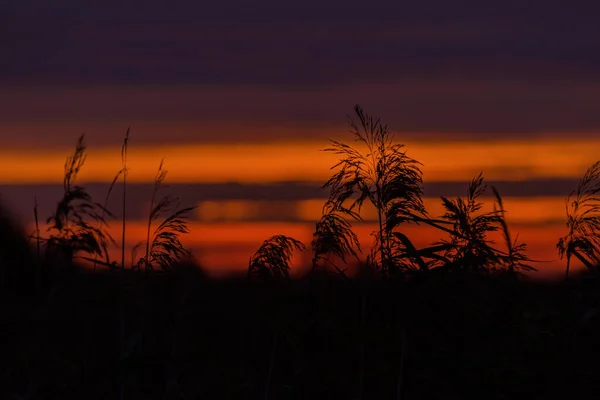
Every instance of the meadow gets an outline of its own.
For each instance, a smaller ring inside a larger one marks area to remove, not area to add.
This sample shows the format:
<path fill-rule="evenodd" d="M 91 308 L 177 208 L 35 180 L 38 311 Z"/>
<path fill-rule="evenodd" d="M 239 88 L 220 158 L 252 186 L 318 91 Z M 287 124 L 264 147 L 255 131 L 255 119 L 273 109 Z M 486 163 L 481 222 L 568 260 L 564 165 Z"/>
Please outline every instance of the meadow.
<path fill-rule="evenodd" d="M 0 210 L 2 237 L 0 248 L 2 296 L 2 392 L 4 398 L 53 399 L 77 398 L 168 399 L 225 398 L 255 399 L 346 398 L 462 398 L 473 395 L 494 398 L 569 396 L 580 398 L 595 395 L 598 369 L 594 354 L 597 349 L 599 297 L 600 162 L 591 165 L 566 200 L 565 235 L 556 239 L 557 253 L 564 262 L 564 280 L 557 282 L 533 282 L 527 278 L 538 260 L 528 258 L 527 245 L 511 232 L 502 193 L 486 185 L 482 173 L 474 177 L 461 197 L 440 197 L 441 216 L 429 212 L 423 199 L 421 164 L 409 155 L 385 125 L 356 106 L 350 125 L 354 142 L 331 141 L 327 150 L 338 158 L 322 188 L 327 194 L 310 244 L 284 234 L 268 237 L 249 259 L 245 276 L 221 280 L 210 279 L 193 261 L 183 239 L 190 231 L 188 215 L 196 210 L 168 192 L 168 172 L 161 161 L 157 170 L 144 229 L 145 238 L 126 253 L 129 130 L 123 140 L 120 166 L 104 198 L 93 198 L 77 180 L 87 158 L 83 135 L 65 164 L 62 196 L 49 217 L 38 215 L 37 199 L 34 209 L 35 233 L 23 232 L 6 209 Z M 376 224 L 369 243 L 360 243 L 356 231 L 368 206 Z M 300 254 L 310 254 L 310 266 L 301 276 L 291 279 L 291 261 Z M 423 246 L 412 235 L 420 227 L 437 230 L 443 239 Z M 116 186 L 123 185 L 119 222 L 107 206 Z M 575 274 L 570 269 L 575 262 L 584 265 L 587 272 Z M 106 224 L 120 223 L 119 235 L 110 234 Z"/>

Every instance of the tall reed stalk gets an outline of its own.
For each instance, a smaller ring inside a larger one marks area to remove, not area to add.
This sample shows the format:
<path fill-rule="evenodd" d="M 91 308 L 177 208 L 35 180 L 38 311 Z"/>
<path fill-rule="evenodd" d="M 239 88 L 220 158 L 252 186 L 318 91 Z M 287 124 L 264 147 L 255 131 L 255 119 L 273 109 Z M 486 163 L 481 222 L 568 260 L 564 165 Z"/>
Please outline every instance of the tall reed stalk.
<path fill-rule="evenodd" d="M 34 215 L 36 234 L 36 240 L 37 262 L 37 266 L 35 274 L 36 274 L 36 284 L 39 289 L 41 282 L 41 250 L 39 222 L 37 195 L 34 198 L 34 210 L 33 208 Z"/>
<path fill-rule="evenodd" d="M 105 220 L 105 216 L 110 196 L 115 185 L 123 170 L 119 170 L 113 179 L 110 185 L 105 198 L 100 220 L 99 223 L 99 229 L 101 230 L 104 224 L 106 224 Z M 96 272 L 96 267 L 98 263 L 98 254 L 95 254 L 94 259 L 93 267 L 93 271 Z M 108 257 L 108 253 L 106 253 L 106 262 L 101 264 L 111 267 Z"/>
<path fill-rule="evenodd" d="M 155 217 L 155 204 L 156 196 L 160 188 L 166 177 L 167 173 L 163 168 L 164 159 L 161 159 L 157 173 L 155 177 L 153 190 L 151 200 L 150 207 L 150 211 L 148 219 L 147 228 L 147 234 L 145 244 L 145 258 L 144 256 L 145 264 L 145 272 L 148 273 L 150 268 L 150 248 L 151 244 L 150 241 L 152 222 Z"/>
<path fill-rule="evenodd" d="M 121 151 L 122 164 L 123 180 L 123 186 L 122 209 L 122 232 L 121 255 L 121 269 L 123 273 L 125 266 L 126 226 L 126 214 L 127 182 L 127 177 L 128 173 L 127 164 L 127 153 L 130 130 L 130 127 L 128 127 L 124 140 Z"/>
<path fill-rule="evenodd" d="M 128 127 L 126 132 L 121 151 L 122 166 L 121 171 L 123 175 L 123 187 L 122 210 L 122 232 L 121 255 L 121 266 L 120 289 L 120 326 L 119 331 L 121 355 L 122 357 L 125 352 L 125 313 L 124 309 L 125 299 L 125 245 L 126 223 L 126 191 L 127 175 L 128 171 L 127 166 L 127 149 L 130 131 L 130 127 Z M 120 379 L 120 399 L 123 400 L 125 396 L 125 373 L 124 366 L 121 364 Z"/>
<path fill-rule="evenodd" d="M 104 205 L 95 202 L 86 190 L 77 184 L 77 177 L 86 160 L 84 138 L 82 134 L 78 140 L 75 151 L 72 156 L 68 157 L 65 163 L 63 185 L 64 193 L 62 198 L 57 205 L 55 212 L 46 220 L 50 225 L 47 231 L 54 232 L 46 241 L 46 253 L 51 255 L 65 257 L 68 268 L 73 267 L 73 257 L 79 252 L 84 252 L 99 257 L 106 256 L 106 264 L 109 265 L 107 246 L 109 242 L 114 242 L 110 234 L 104 228 L 105 224 L 105 216 L 113 216 Z M 89 261 L 95 261 L 91 257 L 79 257 Z M 90 222 L 98 223 L 97 227 Z"/>
<path fill-rule="evenodd" d="M 375 240 L 369 260 L 371 265 L 376 266 L 386 276 L 405 269 L 406 260 L 402 257 L 394 257 L 393 231 L 403 223 L 415 222 L 426 215 L 422 197 L 422 175 L 419 162 L 407 156 L 403 144 L 396 143 L 394 136 L 385 124 L 365 113 L 360 106 L 356 105 L 354 110 L 358 121 L 350 119 L 350 126 L 355 140 L 362 149 L 337 141 L 331 141 L 331 147 L 324 149 L 337 155 L 341 159 L 330 169 L 337 170 L 334 174 L 321 188 L 331 190 L 327 203 L 337 211 L 343 211 L 356 219 L 360 219 L 360 212 L 364 201 L 369 202 L 375 207 L 377 214 L 378 228 L 375 234 Z"/>
<path fill-rule="evenodd" d="M 34 210 L 33 208 L 35 224 L 36 232 L 36 243 L 37 257 L 38 263 L 41 261 L 40 242 L 39 217 L 38 214 L 38 207 L 37 196 L 35 196 L 34 199 Z"/>
<path fill-rule="evenodd" d="M 143 268 L 147 274 L 156 267 L 163 271 L 169 270 L 181 257 L 190 255 L 189 251 L 181 244 L 180 235 L 190 233 L 187 224 L 188 214 L 193 211 L 196 207 L 179 208 L 179 198 L 167 196 L 157 199 L 157 194 L 163 186 L 168 171 L 162 168 L 165 160 L 161 160 L 154 182 L 147 225 L 146 240 L 134 246 L 133 253 L 141 244 L 145 244 L 145 255 L 137 262 L 137 268 Z M 156 228 L 152 230 L 153 222 L 157 222 Z"/>

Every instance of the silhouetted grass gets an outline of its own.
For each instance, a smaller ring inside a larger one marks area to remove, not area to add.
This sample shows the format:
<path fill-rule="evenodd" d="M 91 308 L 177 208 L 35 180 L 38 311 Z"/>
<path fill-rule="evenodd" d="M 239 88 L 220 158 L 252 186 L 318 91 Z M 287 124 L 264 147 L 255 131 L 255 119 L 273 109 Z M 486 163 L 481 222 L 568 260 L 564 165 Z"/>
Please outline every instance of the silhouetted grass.
<path fill-rule="evenodd" d="M 98 229 L 103 229 L 104 227 L 106 213 L 109 199 L 113 189 L 116 183 L 121 175 L 123 171 L 119 170 L 113 179 L 106 194 L 101 214 L 100 219 L 98 222 Z M 94 254 L 93 265 L 94 272 L 98 263 L 98 254 Z M 104 265 L 114 269 L 117 265 L 115 261 L 110 265 L 108 258 L 104 264 Z"/>
<path fill-rule="evenodd" d="M 496 203 L 494 205 L 494 211 L 498 216 L 498 222 L 500 224 L 507 250 L 504 254 L 498 250 L 496 250 L 499 261 L 503 269 L 512 274 L 517 274 L 522 275 L 526 272 L 536 271 L 536 269 L 529 264 L 530 260 L 526 253 L 527 246 L 523 243 L 519 243 L 517 234 L 513 241 L 506 219 L 504 206 L 502 198 L 496 188 L 492 187 L 492 189 L 496 199 Z"/>
<path fill-rule="evenodd" d="M 115 242 L 108 232 L 102 228 L 106 225 L 105 216 L 113 216 L 103 205 L 93 201 L 91 197 L 83 187 L 76 184 L 78 175 L 86 160 L 84 137 L 83 134 L 78 140 L 74 154 L 65 161 L 63 185 L 64 193 L 57 205 L 56 210 L 46 221 L 50 225 L 48 229 L 50 236 L 45 240 L 46 248 L 46 253 L 53 257 L 64 257 L 66 263 L 70 264 L 77 253 L 84 252 L 94 256 L 105 257 L 106 264 L 110 264 L 107 249 L 108 242 Z"/>
<path fill-rule="evenodd" d="M 449 271 L 466 270 L 470 272 L 487 273 L 500 271 L 519 272 L 533 270 L 525 254 L 526 245 L 512 240 L 507 225 L 500 195 L 495 191 L 497 204 L 492 212 L 481 212 L 484 203 L 479 199 L 486 190 L 481 173 L 471 182 L 466 199 L 459 197 L 455 199 L 441 198 L 446 213 L 438 219 L 429 217 L 422 200 L 422 175 L 419 162 L 407 156 L 403 144 L 397 144 L 389 129 L 377 119 L 367 115 L 358 105 L 354 108 L 359 121 L 350 120 L 350 126 L 356 142 L 366 147 L 365 152 L 339 141 L 332 141 L 332 147 L 325 150 L 340 156 L 339 162 L 331 168 L 337 171 L 321 188 L 331 190 L 324 210 L 336 210 L 332 216 L 326 211 L 318 223 L 313 244 L 315 255 L 313 266 L 327 253 L 326 247 L 331 248 L 331 252 L 345 261 L 345 255 L 352 254 L 352 247 L 358 247 L 358 240 L 352 236 L 351 227 L 345 217 L 361 221 L 360 210 L 365 201 L 370 202 L 377 210 L 378 229 L 374 234 L 374 244 L 366 262 L 387 277 L 399 276 L 405 278 L 407 274 L 426 273 L 433 269 Z M 424 248 L 417 248 L 401 230 L 404 223 L 428 224 L 451 237 Z M 506 252 L 495 248 L 488 235 L 498 229 L 502 230 L 507 246 Z M 344 271 L 333 265 L 340 272 Z"/>
<path fill-rule="evenodd" d="M 248 269 L 248 276 L 257 278 L 263 280 L 280 280 L 289 278 L 290 264 L 294 249 L 302 251 L 305 249 L 305 245 L 293 238 L 283 235 L 276 235 L 267 239 L 250 259 Z"/>
<path fill-rule="evenodd" d="M 444 257 L 448 260 L 444 266 L 450 269 L 461 268 L 473 273 L 479 270 L 490 271 L 500 262 L 487 235 L 499 229 L 500 217 L 496 212 L 480 213 L 483 203 L 479 199 L 484 193 L 487 187 L 483 183 L 483 178 L 480 173 L 470 184 L 466 201 L 459 197 L 452 200 L 442 196 L 442 201 L 446 211 L 442 218 L 447 220 L 453 224 L 453 231 L 449 240 L 444 239 L 441 243 L 449 246 L 445 252 Z"/>
<path fill-rule="evenodd" d="M 38 210 L 38 206 L 37 197 L 35 197 L 34 200 L 34 206 L 33 211 L 34 213 L 35 231 L 36 247 L 38 263 L 40 261 L 41 257 L 41 242 L 39 225 Z"/>
<path fill-rule="evenodd" d="M 595 271 L 600 263 L 600 161 L 590 166 L 580 181 L 577 189 L 570 193 L 566 200 L 566 209 L 568 234 L 557 242 L 557 247 L 561 260 L 565 255 L 567 259 L 566 270 L 566 276 L 568 280 L 571 259 L 573 255 L 588 268 Z"/>
<path fill-rule="evenodd" d="M 189 233 L 187 222 L 188 214 L 197 207 L 179 208 L 179 198 L 167 195 L 157 200 L 157 196 L 164 183 L 168 171 L 163 168 L 163 160 L 161 160 L 155 179 L 151 202 L 147 228 L 147 238 L 145 242 L 145 255 L 137 262 L 137 268 L 143 270 L 147 273 L 156 270 L 166 271 L 182 258 L 189 255 L 189 251 L 185 249 L 180 240 L 180 235 Z M 152 225 L 158 221 L 158 224 L 152 232 Z"/>
<path fill-rule="evenodd" d="M 344 210 L 337 210 L 326 204 L 325 211 L 320 220 L 317 222 L 311 245 L 313 250 L 312 271 L 314 272 L 320 263 L 327 263 L 322 267 L 332 266 L 343 278 L 348 279 L 345 273 L 340 267 L 330 260 L 329 256 L 333 256 L 339 258 L 346 264 L 346 256 L 352 256 L 358 260 L 358 255 L 356 250 L 360 251 L 360 245 L 357 236 L 352 230 L 352 226 L 350 222 L 342 216 L 345 214 Z"/>
<path fill-rule="evenodd" d="M 369 149 L 365 154 L 337 141 L 330 150 L 341 156 L 334 175 L 323 187 L 332 191 L 312 235 L 313 267 L 310 279 L 289 279 L 293 252 L 306 250 L 304 244 L 289 236 L 277 235 L 265 240 L 249 261 L 246 279 L 209 281 L 188 258 L 180 237 L 188 232 L 187 216 L 195 207 L 179 208 L 178 198 L 159 195 L 167 175 L 161 160 L 154 183 L 144 249 L 145 253 L 133 269 L 124 269 L 128 129 L 122 147 L 122 168 L 112 182 L 103 205 L 96 204 L 76 180 L 85 160 L 83 135 L 65 165 L 64 195 L 50 219 L 50 238 L 41 240 L 37 220 L 37 198 L 34 206 L 37 256 L 6 210 L 0 206 L 0 330 L 9 339 L 0 342 L 0 398 L 61 399 L 207 399 L 456 398 L 597 398 L 600 387 L 597 383 L 600 324 L 600 279 L 591 273 L 552 285 L 515 279 L 519 273 L 532 270 L 525 248 L 509 230 L 502 198 L 496 189 L 493 211 L 483 212 L 482 195 L 486 189 L 481 173 L 470 184 L 465 198 L 440 198 L 447 212 L 438 219 L 430 218 L 422 203 L 420 163 L 410 158 L 380 121 L 369 116 L 356 106 L 358 122 L 350 121 L 356 139 Z M 567 276 L 572 255 L 594 271 L 598 260 L 600 161 L 589 169 L 567 201 L 568 233 L 558 244 L 559 254 L 567 256 Z M 92 273 L 75 267 L 79 251 L 103 258 L 109 237 L 104 230 L 109 195 L 122 174 L 124 184 L 121 267 L 119 275 L 112 270 Z M 366 200 L 378 209 L 378 225 L 369 267 L 390 280 L 348 275 L 337 262 L 359 257 L 360 247 L 350 220 L 360 221 L 361 206 Z M 405 223 L 428 224 L 449 237 L 426 248 L 417 248 L 401 230 Z M 496 248 L 488 235 L 500 230 L 507 250 Z M 345 279 L 333 279 L 331 275 L 318 273 L 330 265 Z M 46 268 L 42 283 L 32 278 L 43 264 Z M 57 249 L 64 257 L 54 257 Z"/>
<path fill-rule="evenodd" d="M 121 268 L 124 272 L 125 264 L 125 254 L 126 232 L 126 222 L 127 214 L 126 210 L 127 190 L 127 177 L 128 173 L 127 162 L 127 156 L 128 144 L 129 140 L 130 128 L 128 128 L 125 136 L 121 150 L 122 167 L 121 170 L 123 178 L 123 186 L 122 209 L 122 223 L 121 258 Z"/>
<path fill-rule="evenodd" d="M 393 274 L 403 269 L 403 265 L 394 261 L 404 261 L 393 258 L 392 231 L 405 222 L 414 222 L 416 216 L 423 217 L 426 213 L 422 199 L 422 175 L 419 162 L 407 156 L 402 144 L 395 143 L 395 138 L 386 125 L 366 114 L 358 104 L 355 109 L 358 122 L 350 118 L 350 127 L 357 143 L 366 146 L 366 152 L 362 152 L 342 142 L 331 141 L 333 146 L 324 150 L 340 156 L 340 161 L 331 168 L 338 170 L 322 187 L 331 190 L 328 201 L 335 210 L 347 210 L 347 214 L 359 219 L 362 205 L 366 200 L 376 208 L 378 219 L 378 227 L 372 253 L 369 258 L 370 264 L 377 268 L 385 275 Z M 351 202 L 349 206 L 344 206 L 347 201 Z"/>

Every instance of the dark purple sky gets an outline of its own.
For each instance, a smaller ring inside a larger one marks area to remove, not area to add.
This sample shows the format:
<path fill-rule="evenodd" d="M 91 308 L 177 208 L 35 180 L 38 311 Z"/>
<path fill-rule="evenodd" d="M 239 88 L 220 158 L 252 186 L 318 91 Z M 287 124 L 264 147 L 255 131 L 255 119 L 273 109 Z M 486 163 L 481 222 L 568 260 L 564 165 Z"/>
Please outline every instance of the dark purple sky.
<path fill-rule="evenodd" d="M 391 1 L 387 2 L 307 1 L 290 3 L 272 0 L 265 2 L 150 1 L 129 3 L 113 0 L 95 1 L 21 1 L 4 1 L 0 6 L 0 124 L 49 123 L 72 123 L 74 128 L 93 132 L 93 125 L 100 122 L 123 124 L 228 121 L 265 124 L 344 125 L 345 116 L 356 102 L 383 118 L 397 131 L 446 132 L 451 136 L 539 135 L 559 131 L 581 131 L 584 136 L 600 127 L 600 26 L 597 22 L 599 8 L 594 2 L 524 1 Z M 226 136 L 204 131 L 193 136 L 175 131 L 178 140 L 220 141 Z M 86 90 L 92 86 L 104 90 L 104 95 L 73 93 L 75 87 Z M 79 132 L 68 134 L 59 144 L 69 144 Z M 109 138 L 118 142 L 123 129 Z M 228 137 L 244 139 L 242 132 Z"/>
<path fill-rule="evenodd" d="M 390 1 L 386 2 L 308 1 L 290 3 L 273 0 L 258 2 L 185 1 L 169 2 L 153 0 L 128 4 L 120 1 L 23 1 L 0 5 L 1 28 L 0 43 L 4 56 L 0 68 L 1 83 L 66 84 L 164 84 L 271 85 L 288 87 L 325 86 L 337 83 L 386 82 L 402 78 L 439 76 L 485 80 L 495 79 L 557 81 L 596 81 L 600 73 L 600 39 L 595 2 L 535 1 L 516 0 L 500 1 Z"/>
<path fill-rule="evenodd" d="M 231 128 L 231 124 L 265 127 L 294 126 L 343 127 L 354 103 L 360 103 L 366 110 L 383 118 L 393 129 L 416 135 L 410 139 L 519 137 L 572 134 L 581 137 L 595 135 L 600 127 L 600 26 L 597 21 L 600 8 L 594 1 L 570 2 L 552 0 L 364 2 L 310 0 L 290 3 L 273 0 L 258 2 L 229 1 L 123 2 L 115 0 L 7 1 L 0 2 L 0 126 L 4 126 L 0 142 L 6 145 L 24 145 L 35 138 L 45 145 L 70 145 L 79 133 L 88 131 L 93 143 L 117 143 L 128 124 L 148 134 L 138 134 L 139 143 L 159 143 L 163 133 L 152 133 L 146 126 L 172 126 L 170 136 L 174 141 L 273 140 L 274 130 Z M 36 133 L 42 125 L 65 133 L 49 137 Z M 200 125 L 229 123 L 228 134 Z M 10 129 L 20 134 L 5 134 Z M 176 125 L 195 128 L 178 129 Z"/>
<path fill-rule="evenodd" d="M 594 2 L 524 1 L 391 1 L 387 2 L 307 1 L 290 3 L 272 0 L 265 2 L 150 1 L 129 3 L 113 0 L 95 1 L 4 1 L 0 6 L 0 125 L 70 123 L 75 131 L 55 140 L 64 146 L 83 130 L 94 133 L 94 124 L 192 123 L 233 121 L 241 124 L 343 126 L 345 116 L 356 102 L 383 118 L 394 130 L 445 133 L 452 138 L 536 135 L 568 131 L 584 136 L 600 128 L 600 26 L 597 22 L 599 8 Z M 224 135 L 204 130 L 193 135 L 174 129 L 176 140 L 211 141 L 248 139 L 243 132 Z M 109 142 L 118 143 L 122 129 L 114 130 Z M 19 137 L 5 138 L 6 143 L 19 144 Z M 139 139 L 149 142 L 159 140 L 151 135 Z M 85 91 L 92 87 L 99 88 L 102 93 Z"/>

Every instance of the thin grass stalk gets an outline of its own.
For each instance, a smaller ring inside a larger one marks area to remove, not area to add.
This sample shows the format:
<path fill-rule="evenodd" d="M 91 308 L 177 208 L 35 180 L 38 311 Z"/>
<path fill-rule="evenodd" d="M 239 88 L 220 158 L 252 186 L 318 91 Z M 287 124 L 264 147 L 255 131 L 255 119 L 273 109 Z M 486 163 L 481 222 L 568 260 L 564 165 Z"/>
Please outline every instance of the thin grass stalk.
<path fill-rule="evenodd" d="M 382 215 L 383 209 L 383 205 L 381 199 L 381 176 L 380 171 L 377 171 L 377 162 L 375 156 L 375 152 L 369 144 L 368 147 L 371 154 L 372 164 L 373 169 L 376 175 L 376 179 L 375 181 L 377 201 L 375 205 L 377 210 L 378 217 L 379 231 L 379 248 L 380 256 L 381 270 L 383 270 L 385 262 L 384 255 L 384 249 L 383 220 Z"/>
<path fill-rule="evenodd" d="M 383 271 L 386 264 L 384 256 L 384 245 L 383 241 L 384 241 L 383 229 L 382 212 L 382 208 L 381 204 L 377 204 L 377 209 L 379 228 L 379 243 L 380 261 L 381 265 L 380 266 L 381 270 Z M 380 198 L 380 190 L 377 184 L 377 191 L 378 201 Z M 387 271 L 388 273 L 391 271 Z M 380 203 L 380 201 L 377 202 Z M 389 267 L 389 265 L 386 266 Z"/>
<path fill-rule="evenodd" d="M 121 258 L 121 266 L 122 272 L 124 271 L 125 259 L 125 252 L 126 230 L 126 201 L 127 193 L 126 189 L 127 185 L 127 176 L 128 172 L 127 165 L 127 151 L 130 129 L 128 126 L 121 151 L 122 159 L 123 183 L 122 213 L 122 235 Z"/>
<path fill-rule="evenodd" d="M 162 159 L 159 166 L 155 180 L 155 182 L 151 199 L 149 218 L 148 216 L 147 232 L 145 258 L 145 269 L 146 275 L 149 271 L 150 265 L 150 257 L 149 259 L 150 251 L 150 242 L 151 230 L 153 215 L 154 205 L 159 186 L 160 186 L 162 170 L 164 159 Z"/>
<path fill-rule="evenodd" d="M 145 259 L 144 257 L 145 262 L 144 269 L 146 274 L 148 274 L 149 270 L 149 265 L 150 243 L 151 228 L 152 220 L 152 215 L 151 212 L 148 218 L 147 231 L 147 236 L 145 246 L 146 246 L 145 253 Z M 150 210 L 153 210 L 154 206 L 154 200 L 156 191 L 156 187 L 153 192 L 153 193 L 150 205 Z"/>
<path fill-rule="evenodd" d="M 324 150 L 338 154 L 341 158 L 332 168 L 338 171 L 321 187 L 331 189 L 328 201 L 337 207 L 350 211 L 355 219 L 360 220 L 360 209 L 366 200 L 376 208 L 378 216 L 378 228 L 375 233 L 376 239 L 370 257 L 370 264 L 381 269 L 384 275 L 389 276 L 389 268 L 392 264 L 392 254 L 397 249 L 389 234 L 402 223 L 416 222 L 415 217 L 419 216 L 426 217 L 426 211 L 422 202 L 422 174 L 419 168 L 419 162 L 407 156 L 403 150 L 404 145 L 396 143 L 394 137 L 385 125 L 363 112 L 358 104 L 354 108 L 358 118 L 357 122 L 350 117 L 351 132 L 355 135 L 355 141 L 362 143 L 367 147 L 366 152 L 362 152 L 347 144 L 331 140 L 331 147 Z M 401 257 L 398 268 L 402 270 L 409 268 L 410 264 L 406 257 Z M 352 203 L 347 207 L 343 205 L 348 200 Z"/>
<path fill-rule="evenodd" d="M 39 289 L 41 282 L 41 249 L 39 223 L 38 211 L 38 207 L 37 196 L 35 196 L 34 199 L 34 210 L 33 208 L 36 231 L 36 242 L 37 258 L 36 279 L 36 283 Z"/>
<path fill-rule="evenodd" d="M 570 263 L 571 259 L 571 255 L 568 255 L 567 258 L 566 269 L 566 273 L 565 280 L 568 280 L 569 278 Z"/>
<path fill-rule="evenodd" d="M 63 185 L 65 194 L 70 193 L 72 185 L 75 181 L 79 173 L 80 168 L 82 167 L 87 157 L 85 154 L 86 147 L 84 143 L 84 135 L 81 135 L 78 141 L 75 152 L 72 157 L 68 157 L 65 163 L 65 175 Z M 69 218 L 65 218 L 65 229 L 68 233 L 70 221 Z"/>
<path fill-rule="evenodd" d="M 34 215 L 36 231 L 36 239 L 37 259 L 39 263 L 40 261 L 40 233 L 39 226 L 38 209 L 38 205 L 37 198 L 35 195 L 34 200 L 34 207 L 33 212 L 34 210 Z"/>
<path fill-rule="evenodd" d="M 122 234 L 121 257 L 121 268 L 120 291 L 120 331 L 119 331 L 121 347 L 121 355 L 123 355 L 125 343 L 125 313 L 124 309 L 125 297 L 125 256 L 126 222 L 126 195 L 127 173 L 128 173 L 126 161 L 128 140 L 129 140 L 130 127 L 128 126 L 121 151 L 122 160 L 123 186 L 122 211 Z M 123 400 L 125 396 L 125 371 L 124 364 L 121 364 L 120 379 L 120 399 Z"/>
<path fill-rule="evenodd" d="M 384 244 L 383 225 L 383 221 L 382 214 L 384 205 L 381 199 L 381 172 L 377 168 L 377 161 L 375 155 L 375 149 L 372 148 L 370 142 L 366 142 L 371 156 L 373 172 L 375 173 L 375 183 L 377 200 L 375 206 L 377 210 L 378 217 L 379 231 L 379 246 L 381 269 L 383 270 L 385 262 L 384 255 Z M 382 154 L 383 158 L 386 154 Z"/>
<path fill-rule="evenodd" d="M 122 172 L 122 170 L 118 171 L 110 185 L 106 195 L 103 207 L 104 207 L 101 213 L 101 219 L 99 223 L 99 229 L 103 229 L 102 228 L 105 223 L 106 209 L 107 211 L 108 202 L 113 189 L 118 179 Z M 94 259 L 93 267 L 93 271 L 96 272 L 97 258 L 98 260 L 98 254 L 95 254 Z M 108 262 L 108 256 L 107 254 L 107 264 Z"/>
<path fill-rule="evenodd" d="M 104 220 L 106 215 L 112 216 L 111 212 L 102 205 L 94 201 L 87 191 L 76 183 L 78 175 L 86 160 L 84 137 L 83 134 L 78 140 L 76 148 L 72 156 L 68 157 L 65 163 L 65 172 L 63 182 L 64 195 L 57 205 L 56 210 L 46 221 L 50 225 L 47 231 L 54 231 L 47 240 L 46 250 L 53 255 L 61 254 L 65 258 L 66 270 L 72 271 L 74 267 L 73 258 L 77 253 L 82 251 L 91 254 L 107 257 L 107 262 L 102 264 L 109 266 L 107 248 L 108 243 L 114 241 L 109 232 L 101 228 L 106 224 Z M 80 258 L 94 262 L 93 258 L 76 256 Z M 99 226 L 95 226 L 90 223 L 95 221 Z"/>
<path fill-rule="evenodd" d="M 150 214 L 148 221 L 147 230 L 146 246 L 145 259 L 145 264 L 144 266 L 146 275 L 149 271 L 149 265 L 150 243 L 150 234 L 151 230 L 152 218 Z M 154 207 L 154 193 L 153 193 L 150 210 L 151 208 L 151 211 Z"/>

